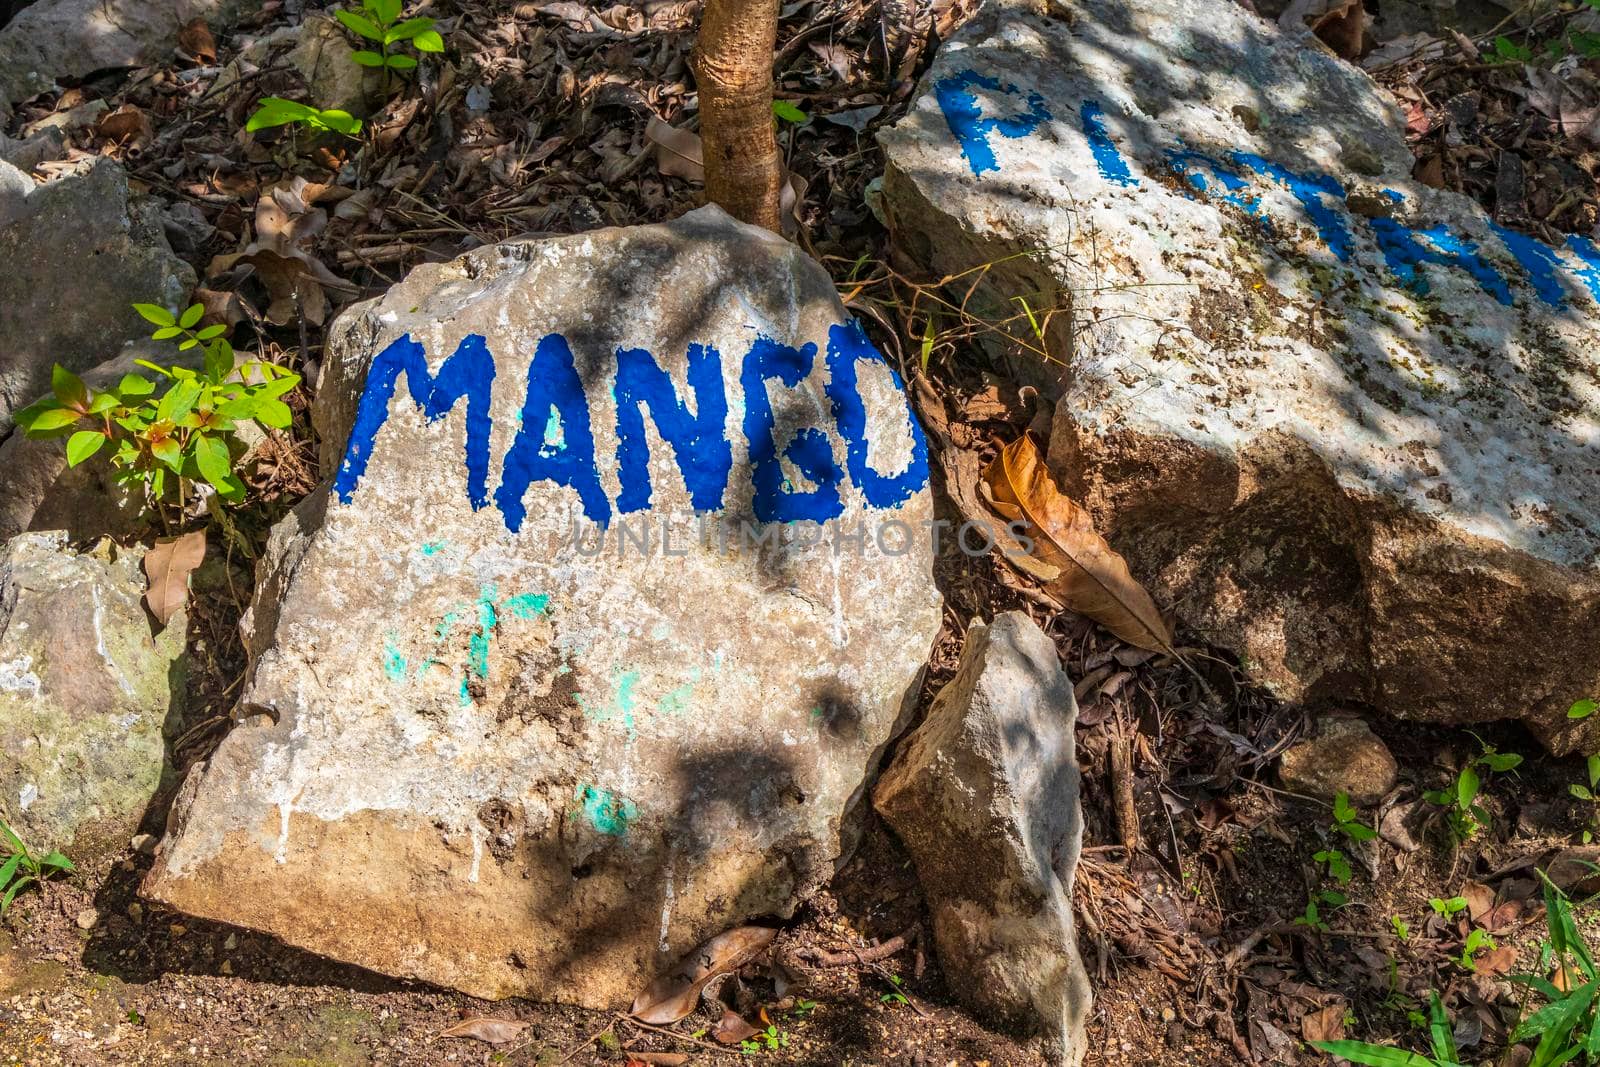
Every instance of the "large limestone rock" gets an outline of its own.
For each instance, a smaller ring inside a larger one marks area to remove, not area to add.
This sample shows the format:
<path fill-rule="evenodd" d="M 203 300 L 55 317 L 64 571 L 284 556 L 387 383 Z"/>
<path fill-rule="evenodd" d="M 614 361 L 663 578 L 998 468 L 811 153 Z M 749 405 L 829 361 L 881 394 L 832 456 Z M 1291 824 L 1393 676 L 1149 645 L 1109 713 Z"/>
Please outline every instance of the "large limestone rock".
<path fill-rule="evenodd" d="M 22 9 L 0 31 L 0 103 L 21 101 L 54 88 L 58 78 L 71 82 L 101 70 L 173 60 L 180 28 L 195 18 L 205 18 L 217 29 L 245 6 L 241 0 L 99 0 L 38 0 Z"/>
<path fill-rule="evenodd" d="M 110 358 L 128 340 L 148 334 L 150 328 L 130 306 L 137 301 L 179 308 L 195 284 L 194 271 L 171 252 L 153 203 L 130 203 L 126 174 L 113 160 L 96 160 L 87 170 L 35 187 L 28 177 L 0 162 L 0 262 L 27 267 L 0 272 L 0 438 L 13 427 L 12 412 L 48 390 L 55 362 L 80 372 Z"/>
<path fill-rule="evenodd" d="M 67 850 L 77 857 L 106 843 L 122 844 L 139 823 L 166 767 L 164 730 L 179 714 L 183 692 L 185 616 L 181 613 L 156 635 L 141 600 L 145 585 L 138 552 L 112 552 L 107 545 L 85 555 L 69 551 L 61 534 L 27 533 L 0 544 L 0 754 L 0 814 L 33 848 Z"/>
<path fill-rule="evenodd" d="M 1600 689 L 1593 634 L 1600 615 L 1600 329 L 1600 247 L 1576 236 L 1556 248 L 1494 226 L 1471 201 L 1412 182 L 1402 116 L 1361 72 L 1225 0 L 1081 0 L 1066 15 L 1037 13 L 1031 4 L 995 2 L 940 51 L 913 112 L 882 138 L 888 157 L 885 192 L 898 242 L 941 274 L 993 261 L 990 307 L 1024 294 L 1035 311 L 1059 305 L 1047 341 L 1070 368 L 1060 384 L 1049 462 L 1066 489 L 1086 502 L 1113 543 L 1191 630 L 1238 653 L 1250 673 L 1288 700 L 1364 702 L 1405 718 L 1452 723 L 1521 716 L 1557 752 L 1600 743 L 1600 723 L 1569 723 L 1569 704 Z"/>
<path fill-rule="evenodd" d="M 912 854 L 932 917 L 939 958 L 954 991 L 975 1008 L 1012 1025 L 1042 1031 L 1058 1045 L 1058 1062 L 1078 1064 L 1086 1051 L 1084 1029 L 1091 996 L 1077 947 L 1071 893 L 1083 833 L 1074 734 L 1077 711 L 1072 684 L 1061 668 L 1052 642 L 1024 613 L 1008 611 L 987 627 L 979 621 L 969 630 L 956 676 L 937 695 L 924 722 L 909 736 L 874 791 L 874 803 Z"/>
<path fill-rule="evenodd" d="M 185 788 L 144 892 L 191 913 L 260 929 L 327 956 L 492 997 L 521 994 L 606 1007 L 625 1005 L 647 979 L 711 935 L 756 916 L 783 915 L 832 872 L 851 834 L 850 812 L 917 679 L 941 615 L 931 576 L 926 449 L 895 376 L 844 313 L 823 270 L 791 245 L 708 208 L 670 224 L 497 246 L 415 271 L 380 299 L 349 310 L 333 329 L 316 419 L 342 453 L 330 495 L 292 515 L 262 574 L 273 599 L 253 606 L 249 647 L 259 652 L 240 704 L 246 719 Z"/>

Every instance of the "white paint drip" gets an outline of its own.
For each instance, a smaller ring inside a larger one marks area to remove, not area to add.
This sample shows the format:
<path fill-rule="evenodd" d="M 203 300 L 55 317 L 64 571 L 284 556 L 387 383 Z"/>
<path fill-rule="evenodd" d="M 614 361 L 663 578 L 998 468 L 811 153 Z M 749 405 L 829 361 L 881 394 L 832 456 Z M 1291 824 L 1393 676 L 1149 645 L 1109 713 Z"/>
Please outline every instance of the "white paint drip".
<path fill-rule="evenodd" d="M 845 618 L 841 582 L 841 566 L 840 553 L 828 553 L 832 578 L 833 592 L 833 609 L 832 626 L 834 643 L 841 648 L 845 647 L 848 639 L 848 628 Z"/>
<path fill-rule="evenodd" d="M 674 869 L 675 857 L 669 853 L 665 867 L 665 892 L 660 917 L 658 944 L 659 950 L 664 953 L 669 950 L 668 935 L 671 918 L 675 902 Z"/>
<path fill-rule="evenodd" d="M 38 797 L 38 789 L 34 782 L 28 782 L 24 784 L 19 793 L 19 807 L 25 812 Z"/>
<path fill-rule="evenodd" d="M 279 865 L 286 864 L 290 819 L 293 808 L 292 802 L 284 801 L 278 804 L 280 819 L 280 831 L 276 850 L 274 854 L 274 861 Z"/>
<path fill-rule="evenodd" d="M 119 687 L 129 698 L 136 696 L 125 675 L 112 658 L 106 646 L 104 632 L 104 609 L 99 585 L 91 585 L 91 592 L 94 603 L 94 625 L 97 652 L 117 681 Z"/>
<path fill-rule="evenodd" d="M 482 856 L 484 849 L 484 837 L 474 829 L 471 834 L 473 849 L 472 861 L 467 880 L 471 883 L 478 883 Z"/>

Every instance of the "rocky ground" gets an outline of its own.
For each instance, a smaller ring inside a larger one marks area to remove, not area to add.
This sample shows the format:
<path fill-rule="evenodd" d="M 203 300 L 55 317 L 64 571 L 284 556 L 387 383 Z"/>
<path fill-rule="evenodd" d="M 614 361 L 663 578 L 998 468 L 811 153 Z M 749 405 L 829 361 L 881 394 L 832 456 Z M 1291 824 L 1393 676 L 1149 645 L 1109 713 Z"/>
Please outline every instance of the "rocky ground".
<path fill-rule="evenodd" d="M 875 813 L 852 861 L 780 934 L 772 953 L 719 987 L 720 1002 L 770 1031 L 719 1045 L 713 1008 L 659 1030 L 616 1016 L 515 999 L 489 1002 L 332 963 L 254 931 L 189 918 L 136 895 L 183 771 L 211 755 L 230 728 L 247 661 L 238 630 L 269 528 L 324 477 L 309 411 L 329 326 L 341 305 L 381 293 L 415 267 L 520 234 L 563 234 L 675 218 L 700 198 L 688 56 L 697 4 L 443 3 L 429 5 L 448 43 L 446 58 L 386 85 L 345 61 L 351 45 L 316 3 L 268 3 L 241 13 L 202 4 L 122 58 L 76 69 L 57 57 L 65 91 L 16 85 L 0 158 L 46 176 L 113 159 L 141 207 L 110 197 L 132 235 L 159 229 L 167 243 L 123 292 L 83 274 L 78 254 L 48 252 L 49 228 L 8 253 L 40 267 L 21 282 L 78 301 L 122 305 L 163 284 L 195 285 L 212 321 L 232 325 L 235 346 L 301 369 L 309 383 L 288 396 L 294 425 L 260 444 L 232 534 L 213 536 L 183 620 L 191 650 L 184 704 L 166 728 L 173 769 L 133 836 L 75 856 L 79 870 L 20 895 L 0 926 L 0 1051 L 17 1064 L 703 1063 L 738 1056 L 778 1063 L 1032 1064 L 1046 1061 L 1038 1043 L 968 1012 L 967 973 L 945 973 L 934 953 L 928 907 L 909 855 Z M 919 698 L 919 717 L 954 674 L 971 619 L 1021 610 L 1050 636 L 1075 687 L 1085 838 L 1074 893 L 1080 947 L 1094 990 L 1087 1064 L 1324 1063 L 1305 1042 L 1348 1035 L 1415 1046 L 1428 990 L 1442 991 L 1471 1062 L 1527 1063 L 1507 1042 L 1524 1002 L 1504 976 L 1534 966 L 1544 933 L 1537 867 L 1581 898 L 1600 855 L 1590 769 L 1580 755 L 1554 758 L 1519 724 L 1464 729 L 1400 722 L 1325 700 L 1313 711 L 1275 699 L 1233 657 L 1178 630 L 1176 654 L 1151 653 L 1058 606 L 1028 573 L 946 549 L 933 570 L 946 607 Z M 795 192 L 794 238 L 828 267 L 844 299 L 903 368 L 921 367 L 912 396 L 935 444 L 934 509 L 957 523 L 976 505 L 969 475 L 1029 428 L 1042 428 L 1039 399 L 994 352 L 995 335 L 1027 359 L 1025 317 L 927 316 L 937 277 L 890 246 L 877 213 L 882 156 L 873 135 L 906 112 L 917 78 L 971 10 L 958 0 L 919 14 L 899 4 L 788 4 L 777 63 L 780 96 L 807 114 L 780 127 Z M 1348 3 L 1307 11 L 1327 44 L 1366 67 L 1403 105 L 1419 183 L 1473 196 L 1505 227 L 1547 241 L 1595 228 L 1594 34 L 1585 13 L 1554 9 L 1526 18 L 1465 6 L 1443 24 L 1388 3 L 1352 40 Z M 259 96 L 299 95 L 367 114 L 361 140 L 242 130 Z M 1477 767 L 1481 825 L 1468 835 L 1426 791 L 1456 791 L 1467 766 Z M 57 304 L 29 306 L 85 371 L 111 355 L 90 349 Z M 1346 792 L 1375 838 L 1341 829 L 1330 799 Z M 474 1036 L 440 1036 L 475 1017 L 523 1024 Z M 5 537 L 38 522 L 0 508 Z M 127 541 L 155 533 L 96 516 Z M 1343 852 L 1349 874 L 1335 876 L 1328 850 Z M 1494 939 L 1463 956 L 1474 928 Z M 0 395 L 17 394 L 0 361 Z"/>

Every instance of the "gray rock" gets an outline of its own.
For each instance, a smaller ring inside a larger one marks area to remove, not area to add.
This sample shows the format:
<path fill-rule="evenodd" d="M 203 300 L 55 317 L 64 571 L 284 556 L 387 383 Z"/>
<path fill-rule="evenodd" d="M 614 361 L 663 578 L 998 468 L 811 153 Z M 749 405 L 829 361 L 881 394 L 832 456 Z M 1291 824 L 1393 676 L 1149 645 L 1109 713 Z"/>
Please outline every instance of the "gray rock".
<path fill-rule="evenodd" d="M 0 542 L 25 531 L 64 530 L 70 541 L 79 542 L 108 536 L 124 540 L 149 532 L 150 518 L 139 496 L 113 481 L 106 452 L 72 469 L 67 464 L 65 437 L 31 439 L 19 430 L 0 441 Z M 167 381 L 136 366 L 135 359 L 145 359 L 163 366 L 181 365 L 197 370 L 203 362 L 196 350 L 177 352 L 173 345 L 144 340 L 129 343 L 117 357 L 85 372 L 82 379 L 93 389 L 109 389 L 127 373 L 138 372 L 156 380 L 156 397 L 163 393 Z"/>
<path fill-rule="evenodd" d="M 24 171 L 32 170 L 43 162 L 66 158 L 66 138 L 64 133 L 56 128 L 48 128 L 22 139 L 14 139 L 0 132 L 0 161 Z"/>
<path fill-rule="evenodd" d="M 907 738 L 875 789 L 874 804 L 911 853 L 931 912 L 940 962 L 953 992 L 977 1010 L 1009 1024 L 1045 1033 L 1059 1044 L 1058 1061 L 1075 1064 L 1082 1060 L 1091 994 L 1077 948 L 1071 894 L 1083 834 L 1074 734 L 1077 711 L 1071 682 L 1061 668 L 1052 642 L 1024 613 L 1012 611 L 970 628 L 955 677 L 936 696 L 923 723 Z"/>
<path fill-rule="evenodd" d="M 145 586 L 138 552 L 112 552 L 108 543 L 85 555 L 70 551 L 61 534 L 27 533 L 0 546 L 0 753 L 0 814 L 34 848 L 67 850 L 79 860 L 103 847 L 119 849 L 133 833 L 166 770 L 164 727 L 177 719 L 183 693 L 185 619 L 181 613 L 156 637 L 141 600 Z"/>
<path fill-rule="evenodd" d="M 245 6 L 240 0 L 163 0 L 157 4 L 142 0 L 38 0 L 20 11 L 0 32 L 0 101 L 18 102 L 54 88 L 58 79 L 79 79 L 100 70 L 168 61 L 174 57 L 178 29 L 196 17 L 204 17 L 216 32 Z"/>
<path fill-rule="evenodd" d="M 0 262 L 27 265 L 29 269 L 0 272 L 0 438 L 12 428 L 12 411 L 48 390 L 55 362 L 80 372 L 104 362 L 128 340 L 147 335 L 151 329 L 130 306 L 137 301 L 179 308 L 195 284 L 194 271 L 167 246 L 155 204 L 130 202 L 126 175 L 114 161 L 99 159 L 83 173 L 66 176 L 33 189 L 23 197 L 0 177 Z"/>
<path fill-rule="evenodd" d="M 381 72 L 356 64 L 352 58 L 354 50 L 349 32 L 333 19 L 318 15 L 306 16 L 298 29 L 288 59 L 305 81 L 309 95 L 308 103 L 323 109 L 340 109 L 357 116 L 366 116 L 383 96 L 383 76 Z"/>
<path fill-rule="evenodd" d="M 1319 719 L 1313 736 L 1290 747 L 1280 757 L 1279 774 L 1286 789 L 1330 801 L 1343 792 L 1355 805 L 1371 805 L 1382 799 L 1395 785 L 1398 773 L 1397 763 L 1384 742 L 1359 718 L 1329 715 Z"/>
<path fill-rule="evenodd" d="M 245 634 L 255 659 L 240 704 L 246 719 L 185 785 L 144 892 L 181 910 L 263 930 L 326 956 L 491 997 L 519 994 L 602 1007 L 624 1006 L 651 976 L 712 935 L 757 916 L 784 915 L 830 875 L 849 840 L 862 787 L 916 683 L 941 614 L 933 582 L 925 447 L 898 382 L 845 313 L 824 271 L 790 244 L 708 208 L 669 224 L 484 248 L 449 264 L 421 266 L 381 298 L 349 309 L 333 326 L 315 414 L 335 457 L 333 487 L 275 530 Z M 745 547 L 740 521 L 771 541 Z"/>
<path fill-rule="evenodd" d="M 1063 487 L 1083 502 L 1138 576 L 1201 638 L 1237 652 L 1254 678 L 1288 701 L 1353 701 L 1413 720 L 1456 723 L 1520 716 L 1556 752 L 1600 746 L 1600 721 L 1569 722 L 1568 705 L 1600 689 L 1592 632 L 1600 594 L 1600 313 L 1600 246 L 1577 236 L 1554 248 L 1496 227 L 1473 201 L 1414 182 L 1402 115 L 1363 73 L 1223 0 L 1081 0 L 1064 19 L 1000 0 L 941 47 L 912 112 L 886 134 L 885 197 L 900 248 L 941 275 L 995 262 L 975 309 L 1014 317 L 1018 293 L 1053 314 L 1045 341 L 1070 371 L 1048 384 L 1058 400 L 1048 461 Z"/>

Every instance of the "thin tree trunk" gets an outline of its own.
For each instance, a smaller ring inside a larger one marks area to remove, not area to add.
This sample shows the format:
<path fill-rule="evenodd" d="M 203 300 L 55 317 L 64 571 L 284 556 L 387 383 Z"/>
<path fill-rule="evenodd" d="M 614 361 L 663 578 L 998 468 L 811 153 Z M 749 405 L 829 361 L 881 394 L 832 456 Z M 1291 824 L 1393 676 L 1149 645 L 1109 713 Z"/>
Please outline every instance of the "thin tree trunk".
<path fill-rule="evenodd" d="M 740 220 L 779 232 L 781 160 L 774 131 L 772 107 L 772 73 L 780 0 L 706 0 L 701 28 L 693 55 L 693 67 L 698 87 L 707 197 Z"/>

